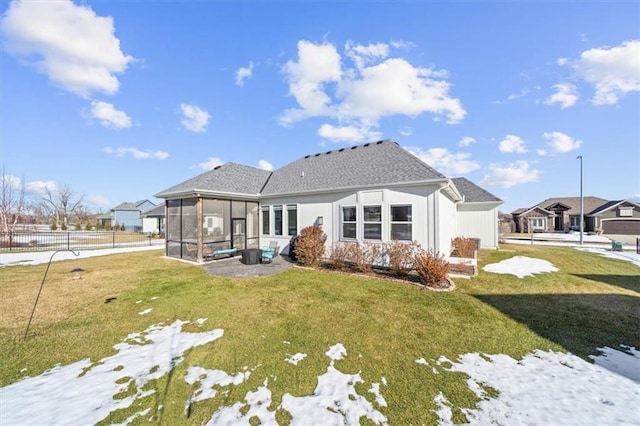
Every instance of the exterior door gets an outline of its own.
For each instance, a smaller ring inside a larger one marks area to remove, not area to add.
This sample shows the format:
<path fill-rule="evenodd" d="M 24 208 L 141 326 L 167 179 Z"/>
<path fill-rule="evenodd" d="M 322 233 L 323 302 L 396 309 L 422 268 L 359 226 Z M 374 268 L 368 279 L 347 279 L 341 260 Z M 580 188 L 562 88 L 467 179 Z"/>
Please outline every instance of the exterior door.
<path fill-rule="evenodd" d="M 232 221 L 232 247 L 241 250 L 245 250 L 246 240 L 246 219 L 241 218 L 241 219 L 234 218 Z"/>

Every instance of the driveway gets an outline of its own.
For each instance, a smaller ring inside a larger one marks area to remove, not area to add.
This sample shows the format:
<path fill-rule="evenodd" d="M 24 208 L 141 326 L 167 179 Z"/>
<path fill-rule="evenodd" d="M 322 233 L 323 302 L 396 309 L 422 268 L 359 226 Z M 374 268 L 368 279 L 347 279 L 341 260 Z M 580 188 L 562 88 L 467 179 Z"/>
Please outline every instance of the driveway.
<path fill-rule="evenodd" d="M 640 237 L 639 236 L 629 235 L 610 235 L 608 234 L 604 236 L 612 240 L 619 241 L 623 243 L 625 245 L 630 245 L 634 247 L 636 246 L 636 239 Z"/>

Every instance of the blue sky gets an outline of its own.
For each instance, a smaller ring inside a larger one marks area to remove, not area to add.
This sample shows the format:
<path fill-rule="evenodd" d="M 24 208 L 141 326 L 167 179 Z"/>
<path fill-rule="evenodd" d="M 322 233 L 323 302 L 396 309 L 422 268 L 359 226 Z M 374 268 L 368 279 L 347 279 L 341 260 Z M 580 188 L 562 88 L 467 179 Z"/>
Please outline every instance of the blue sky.
<path fill-rule="evenodd" d="M 640 197 L 640 2 L 519 2 L 193 1 L 87 1 L 80 3 L 60 0 L 47 2 L 1 1 L 0 160 L 6 174 L 22 179 L 33 198 L 45 187 L 68 185 L 95 211 L 104 211 L 124 201 L 157 200 L 152 195 L 226 161 L 274 170 L 304 155 L 382 139 L 392 139 L 449 177 L 465 176 L 504 200 L 503 212 L 533 205 L 548 197 L 579 195 L 580 163 L 576 156 L 583 156 L 583 194 L 614 199 Z"/>

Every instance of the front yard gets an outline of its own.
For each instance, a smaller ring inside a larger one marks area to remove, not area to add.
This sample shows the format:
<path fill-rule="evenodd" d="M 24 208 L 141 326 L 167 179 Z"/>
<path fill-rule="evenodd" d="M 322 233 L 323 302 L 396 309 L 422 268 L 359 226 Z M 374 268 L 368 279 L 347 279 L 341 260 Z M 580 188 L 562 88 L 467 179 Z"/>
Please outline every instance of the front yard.
<path fill-rule="evenodd" d="M 560 357 L 558 365 L 573 365 L 572 371 L 591 368 L 592 356 L 602 355 L 600 348 L 640 347 L 640 269 L 633 264 L 570 248 L 539 246 L 503 245 L 500 251 L 480 251 L 479 275 L 471 280 L 457 279 L 454 292 L 431 292 L 409 284 L 296 268 L 274 276 L 249 279 L 230 279 L 211 276 L 197 266 L 161 258 L 158 250 L 52 263 L 27 339 L 23 337 L 46 265 L 1 267 L 0 328 L 0 424 L 8 425 L 21 419 L 37 422 L 36 412 L 43 412 L 48 423 L 63 424 L 128 422 L 132 424 L 230 424 L 242 417 L 245 424 L 305 424 L 305 417 L 324 424 L 335 421 L 391 425 L 453 423 L 483 418 L 473 411 L 499 395 L 499 384 L 477 378 L 473 380 L 465 362 L 487 363 L 500 353 L 519 361 L 539 349 L 537 361 Z M 483 266 L 521 255 L 550 262 L 559 270 L 522 278 L 483 271 Z M 640 396 L 638 382 L 621 377 L 621 382 L 602 381 L 603 392 L 611 392 L 612 410 L 620 410 L 620 401 L 612 394 L 622 388 L 636 402 Z M 590 413 L 569 400 L 577 418 Z M 553 396 L 545 381 L 539 381 L 540 395 Z M 75 279 L 70 271 L 78 266 L 85 270 L 81 279 Z M 38 385 L 48 390 L 48 397 L 37 398 Z M 565 358 L 554 352 L 569 352 L 580 358 Z M 544 368 L 536 373 L 538 380 L 546 374 Z M 607 411 L 607 403 L 592 408 Z"/>

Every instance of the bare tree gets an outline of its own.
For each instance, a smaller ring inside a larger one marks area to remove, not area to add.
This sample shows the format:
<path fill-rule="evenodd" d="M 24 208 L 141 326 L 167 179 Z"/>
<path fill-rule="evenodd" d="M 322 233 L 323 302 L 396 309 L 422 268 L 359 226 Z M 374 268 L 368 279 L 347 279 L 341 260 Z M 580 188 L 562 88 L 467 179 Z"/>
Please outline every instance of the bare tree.
<path fill-rule="evenodd" d="M 2 168 L 2 175 L 0 185 L 0 231 L 7 233 L 14 231 L 19 219 L 25 212 L 27 207 L 25 199 L 25 183 L 24 178 L 20 179 L 10 175 L 7 175 L 4 166 Z"/>
<path fill-rule="evenodd" d="M 67 225 L 69 217 L 79 210 L 84 208 L 82 204 L 84 197 L 83 195 L 77 196 L 71 188 L 67 184 L 53 189 L 49 188 L 45 188 L 45 193 L 39 206 L 43 213 L 49 217 L 55 217 L 57 223 L 61 225 Z"/>

